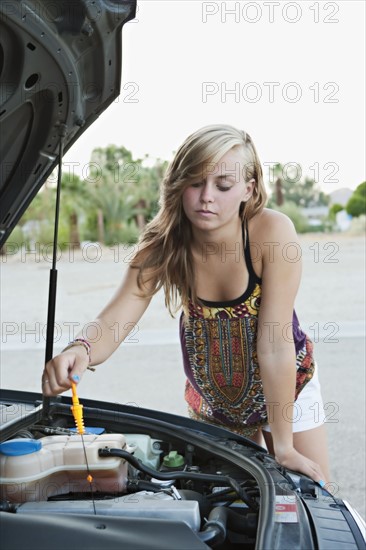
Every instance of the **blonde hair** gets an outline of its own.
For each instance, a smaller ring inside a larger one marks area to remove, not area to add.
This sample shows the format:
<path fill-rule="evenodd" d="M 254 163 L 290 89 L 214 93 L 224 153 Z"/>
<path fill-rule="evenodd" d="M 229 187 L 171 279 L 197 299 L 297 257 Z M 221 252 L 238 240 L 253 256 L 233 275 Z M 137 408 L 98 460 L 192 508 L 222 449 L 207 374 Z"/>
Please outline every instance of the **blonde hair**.
<path fill-rule="evenodd" d="M 189 300 L 196 302 L 197 298 L 194 286 L 194 268 L 191 247 L 192 232 L 190 223 L 184 212 L 182 204 L 182 195 L 193 179 L 205 177 L 210 166 L 215 165 L 232 147 L 242 146 L 245 181 L 255 180 L 252 196 L 244 203 L 238 204 L 238 212 L 243 222 L 262 210 L 267 200 L 267 196 L 264 185 L 262 168 L 254 145 L 248 133 L 228 125 L 218 124 L 203 127 L 189 136 L 179 148 L 169 165 L 161 184 L 159 205 L 160 209 L 152 221 L 148 223 L 140 237 L 136 254 L 132 259 L 131 266 L 139 269 L 138 286 L 145 296 L 151 296 L 163 287 L 165 294 L 165 303 L 172 317 L 182 305 L 186 314 L 188 311 Z M 149 290 L 145 287 L 149 282 Z"/>

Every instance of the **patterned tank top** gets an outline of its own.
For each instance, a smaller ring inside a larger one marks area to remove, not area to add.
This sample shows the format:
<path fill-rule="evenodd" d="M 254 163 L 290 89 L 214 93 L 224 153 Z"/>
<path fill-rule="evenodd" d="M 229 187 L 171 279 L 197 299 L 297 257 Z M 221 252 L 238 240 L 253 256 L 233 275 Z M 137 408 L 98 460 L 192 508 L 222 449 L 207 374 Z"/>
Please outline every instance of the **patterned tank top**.
<path fill-rule="evenodd" d="M 254 271 L 251 259 L 249 237 L 247 229 L 244 256 L 249 276 L 248 286 L 243 295 L 234 300 L 223 303 L 200 300 L 202 306 L 190 302 L 188 319 L 183 312 L 180 318 L 180 336 L 184 367 L 187 378 L 185 392 L 189 415 L 195 419 L 227 427 L 232 431 L 248 436 L 254 434 L 260 426 L 267 423 L 267 414 L 256 349 L 257 345 L 257 324 L 260 305 L 262 279 L 258 277 Z M 292 326 L 293 339 L 296 351 L 296 379 L 295 400 L 308 381 L 312 378 L 314 371 L 313 344 L 309 337 L 301 330 L 297 316 L 294 310 Z"/>

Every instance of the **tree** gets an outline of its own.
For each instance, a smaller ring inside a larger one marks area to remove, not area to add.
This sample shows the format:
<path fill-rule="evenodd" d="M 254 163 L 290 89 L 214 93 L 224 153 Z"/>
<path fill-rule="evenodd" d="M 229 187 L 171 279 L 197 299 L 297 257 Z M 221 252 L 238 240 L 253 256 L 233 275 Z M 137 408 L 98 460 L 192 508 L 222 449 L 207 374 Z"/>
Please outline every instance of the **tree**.
<path fill-rule="evenodd" d="M 357 217 L 363 214 L 366 214 L 366 182 L 363 182 L 356 188 L 346 205 L 346 209 L 347 213 L 354 217 Z"/>
<path fill-rule="evenodd" d="M 270 187 L 272 194 L 268 202 L 269 208 L 274 208 L 284 202 L 292 202 L 301 208 L 316 206 L 328 205 L 330 198 L 321 190 L 314 180 L 308 177 L 302 178 L 300 166 L 294 165 L 292 172 L 284 166 L 280 164 L 276 164 L 273 168 L 273 175 Z"/>
<path fill-rule="evenodd" d="M 135 243 L 139 233 L 157 211 L 160 185 L 168 162 L 158 159 L 153 162 L 148 156 L 134 160 L 131 152 L 122 146 L 111 145 L 105 148 L 95 148 L 92 154 L 88 177 L 82 180 L 76 175 L 64 173 L 62 177 L 61 190 L 61 201 L 59 225 L 59 245 L 70 242 L 72 247 L 80 247 L 81 237 L 95 239 L 104 244 L 112 244 L 118 242 Z M 26 222 L 30 222 L 26 239 L 28 246 L 31 241 L 47 244 L 53 242 L 53 227 L 55 212 L 56 187 L 47 181 L 32 202 L 20 221 L 17 239 L 22 238 L 23 233 L 19 234 L 20 229 Z"/>
<path fill-rule="evenodd" d="M 155 214 L 158 208 L 159 190 L 161 181 L 163 177 L 168 163 L 160 159 L 156 159 L 153 165 L 149 167 L 146 166 L 142 163 L 140 167 L 138 180 L 135 191 L 135 199 L 137 201 L 135 205 L 136 211 L 136 215 L 135 219 L 140 232 L 146 224 Z M 146 160 L 149 158 L 147 154 L 145 158 Z"/>
<path fill-rule="evenodd" d="M 114 181 L 113 177 L 109 172 L 105 170 L 102 177 L 99 178 L 97 182 L 90 186 L 88 192 L 88 204 L 93 210 L 92 215 L 98 231 L 98 240 L 104 244 L 112 244 L 120 241 L 121 230 L 130 223 L 134 215 L 133 201 L 131 196 L 123 192 L 122 186 Z"/>
<path fill-rule="evenodd" d="M 84 183 L 78 176 L 64 173 L 61 182 L 61 195 L 58 240 L 61 247 L 69 243 L 74 248 L 79 248 L 81 239 L 80 236 L 79 219 L 85 210 L 86 192 L 86 188 Z M 24 232 L 28 225 L 27 222 L 32 222 L 33 228 L 28 236 L 30 240 L 45 244 L 53 243 L 56 200 L 56 187 L 47 180 L 45 184 L 39 191 L 22 217 L 18 225 L 24 227 Z"/>
<path fill-rule="evenodd" d="M 150 160 L 147 154 L 143 159 L 139 158 L 134 160 L 131 152 L 124 147 L 111 146 L 96 149 L 92 152 L 90 175 L 88 179 L 90 204 L 97 210 L 93 220 L 96 225 L 98 218 L 98 239 L 101 240 L 104 234 L 106 243 L 118 242 L 126 232 L 130 235 L 134 227 L 141 231 L 148 221 L 156 212 L 159 193 L 159 186 L 167 163 L 158 159 L 150 167 L 145 164 Z"/>
<path fill-rule="evenodd" d="M 46 181 L 32 201 L 24 213 L 19 222 L 20 227 L 30 220 L 46 221 L 52 223 L 55 215 L 55 209 L 56 189 L 50 186 L 48 182 Z"/>
<path fill-rule="evenodd" d="M 60 219 L 64 218 L 69 229 L 69 239 L 70 247 L 74 249 L 79 249 L 81 243 L 79 221 L 79 216 L 83 213 L 87 199 L 87 191 L 85 181 L 82 180 L 77 176 L 73 174 L 63 173 L 61 181 L 61 192 Z"/>

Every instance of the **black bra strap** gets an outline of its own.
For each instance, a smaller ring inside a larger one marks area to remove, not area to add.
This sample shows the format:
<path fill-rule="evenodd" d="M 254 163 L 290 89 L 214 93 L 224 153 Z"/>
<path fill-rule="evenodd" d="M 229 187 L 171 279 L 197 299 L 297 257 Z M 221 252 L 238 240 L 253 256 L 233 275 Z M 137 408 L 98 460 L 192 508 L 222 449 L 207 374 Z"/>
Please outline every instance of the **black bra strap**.
<path fill-rule="evenodd" d="M 245 223 L 245 236 L 244 233 L 244 224 L 242 225 L 243 243 L 245 243 L 244 248 L 244 253 L 246 264 L 250 278 L 254 277 L 257 281 L 259 278 L 253 268 L 253 267 L 250 250 L 249 232 L 248 229 L 248 221 L 246 218 Z"/>

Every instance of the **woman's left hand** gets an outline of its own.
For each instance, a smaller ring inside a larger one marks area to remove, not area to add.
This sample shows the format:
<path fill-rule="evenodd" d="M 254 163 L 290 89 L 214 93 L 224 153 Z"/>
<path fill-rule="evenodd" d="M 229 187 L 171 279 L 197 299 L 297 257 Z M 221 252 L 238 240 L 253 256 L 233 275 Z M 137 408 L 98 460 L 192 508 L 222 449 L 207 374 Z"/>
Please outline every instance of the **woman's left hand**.
<path fill-rule="evenodd" d="M 309 459 L 300 453 L 295 449 L 295 448 L 291 448 L 291 449 L 283 453 L 279 454 L 275 453 L 275 459 L 280 465 L 292 470 L 302 473 L 306 475 L 312 479 L 317 482 L 322 486 L 329 481 L 326 478 L 324 473 L 319 465 L 315 462 Z"/>

